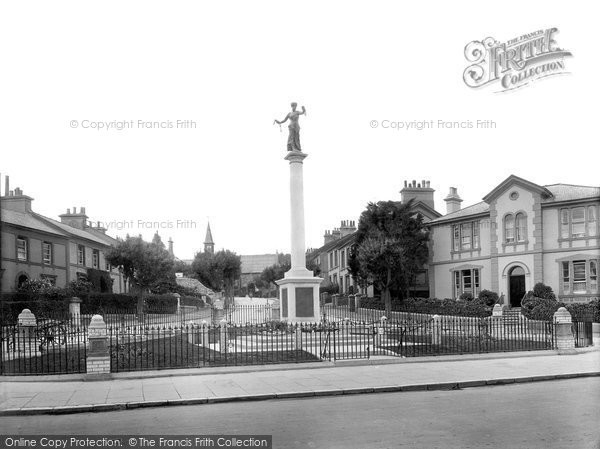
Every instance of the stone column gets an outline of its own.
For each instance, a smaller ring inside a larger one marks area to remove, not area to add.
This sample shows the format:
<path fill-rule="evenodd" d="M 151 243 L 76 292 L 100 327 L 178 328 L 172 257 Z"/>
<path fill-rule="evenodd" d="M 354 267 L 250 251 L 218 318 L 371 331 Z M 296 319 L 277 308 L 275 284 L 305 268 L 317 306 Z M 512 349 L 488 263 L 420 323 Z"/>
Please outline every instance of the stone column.
<path fill-rule="evenodd" d="M 503 307 L 499 304 L 495 304 L 493 309 L 492 314 L 488 321 L 491 327 L 490 331 L 490 335 L 495 338 L 503 338 L 503 328 L 504 330 L 503 321 Z"/>
<path fill-rule="evenodd" d="M 69 315 L 71 319 L 71 323 L 78 328 L 81 326 L 80 307 L 82 300 L 76 297 L 71 297 L 69 303 Z"/>
<path fill-rule="evenodd" d="M 291 223 L 291 267 L 282 280 L 276 282 L 280 287 L 281 319 L 292 323 L 303 322 L 320 322 L 319 286 L 323 279 L 314 277 L 312 272 L 306 268 L 303 179 L 303 161 L 308 155 L 299 151 L 289 151 L 284 159 L 289 161 L 290 171 L 290 201 Z"/>
<path fill-rule="evenodd" d="M 35 315 L 28 309 L 23 309 L 21 313 L 18 316 L 18 325 L 15 346 L 18 353 L 28 356 L 40 356 L 39 345 L 36 336 L 35 329 L 36 331 L 37 321 Z"/>
<path fill-rule="evenodd" d="M 356 310 L 356 308 L 355 295 L 351 294 L 352 295 L 348 295 L 348 303 L 349 311 L 351 312 L 355 312 Z"/>
<path fill-rule="evenodd" d="M 228 348 L 227 327 L 227 323 L 225 319 L 223 319 L 219 324 L 219 348 L 221 353 L 224 354 L 228 352 Z"/>
<path fill-rule="evenodd" d="M 212 323 L 214 326 L 218 326 L 225 318 L 225 314 L 223 301 L 221 300 L 215 300 L 212 309 Z"/>
<path fill-rule="evenodd" d="M 109 338 L 106 325 L 101 315 L 94 315 L 91 320 L 88 330 L 88 341 L 89 343 L 86 362 L 87 374 L 110 374 L 110 368 Z"/>
<path fill-rule="evenodd" d="M 574 336 L 572 326 L 572 317 L 566 308 L 560 307 L 554 314 L 554 327 L 556 343 L 556 348 L 559 354 L 576 354 Z"/>
<path fill-rule="evenodd" d="M 438 315 L 434 315 L 432 318 L 432 345 L 441 345 L 442 340 L 441 338 L 442 334 L 442 330 L 441 328 L 442 324 L 441 321 L 441 317 Z"/>
<path fill-rule="evenodd" d="M 594 347 L 600 347 L 600 323 L 592 323 L 592 342 Z"/>

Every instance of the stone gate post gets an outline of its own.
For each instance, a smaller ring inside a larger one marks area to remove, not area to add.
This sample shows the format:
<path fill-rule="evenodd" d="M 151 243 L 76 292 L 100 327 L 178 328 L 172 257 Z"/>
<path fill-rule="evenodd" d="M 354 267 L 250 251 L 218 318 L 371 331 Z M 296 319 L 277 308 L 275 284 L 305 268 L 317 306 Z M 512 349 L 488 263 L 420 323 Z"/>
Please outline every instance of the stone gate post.
<path fill-rule="evenodd" d="M 88 330 L 88 340 L 89 344 L 86 363 L 87 369 L 87 374 L 110 374 L 110 368 L 109 338 L 106 325 L 101 315 L 94 315 L 91 320 Z"/>
<path fill-rule="evenodd" d="M 38 342 L 36 338 L 36 333 L 37 321 L 35 315 L 28 309 L 23 309 L 21 313 L 18 316 L 18 324 L 16 342 L 15 346 L 18 353 L 23 353 L 28 356 L 36 356 L 40 355 Z"/>
<path fill-rule="evenodd" d="M 554 314 L 554 327 L 556 343 L 556 348 L 559 354 L 575 354 L 575 344 L 572 326 L 572 319 L 571 315 L 565 307 L 560 307 Z"/>

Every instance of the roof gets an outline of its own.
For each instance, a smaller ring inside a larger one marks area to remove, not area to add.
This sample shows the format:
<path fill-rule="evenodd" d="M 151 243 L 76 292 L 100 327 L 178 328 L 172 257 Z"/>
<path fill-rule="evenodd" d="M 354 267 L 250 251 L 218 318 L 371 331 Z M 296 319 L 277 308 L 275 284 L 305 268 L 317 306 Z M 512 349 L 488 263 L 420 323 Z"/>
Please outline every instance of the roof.
<path fill-rule="evenodd" d="M 545 186 L 552 194 L 554 196 L 545 200 L 543 203 L 569 201 L 591 198 L 590 199 L 596 198 L 600 199 L 600 187 L 585 186 L 568 184 L 554 184 Z"/>
<path fill-rule="evenodd" d="M 536 192 L 540 194 L 544 198 L 552 197 L 552 193 L 546 188 L 542 186 L 536 184 L 532 182 L 519 177 L 515 175 L 511 175 L 503 181 L 490 192 L 484 196 L 483 200 L 488 203 L 503 193 L 509 186 L 517 184 L 523 187 L 527 190 Z"/>
<path fill-rule="evenodd" d="M 472 205 L 464 208 L 463 208 L 455 212 L 448 214 L 436 219 L 430 221 L 429 223 L 432 224 L 460 219 L 466 217 L 485 214 L 489 212 L 489 205 L 484 201 Z"/>
<path fill-rule="evenodd" d="M 58 227 L 62 231 L 73 236 L 85 239 L 104 245 L 112 245 L 114 240 L 110 237 L 102 234 L 99 231 L 91 232 L 70 226 L 59 221 L 48 218 L 43 216 L 36 213 L 32 213 L 32 215 L 48 223 L 49 225 Z"/>
<path fill-rule="evenodd" d="M 64 237 L 68 235 L 49 225 L 43 220 L 37 217 L 36 214 L 28 213 L 22 213 L 7 209 L 2 209 L 2 212 L 1 216 L 2 222 L 38 231 Z"/>
<path fill-rule="evenodd" d="M 241 274 L 260 273 L 266 268 L 273 265 L 277 264 L 279 260 L 279 254 L 265 254 L 261 255 L 240 255 L 241 263 Z"/>
<path fill-rule="evenodd" d="M 206 295 L 213 295 L 214 293 L 213 291 L 202 284 L 199 280 L 193 278 L 185 277 L 180 278 L 176 278 L 176 282 L 179 286 L 193 290 L 197 291 L 199 293 Z"/>
<path fill-rule="evenodd" d="M 542 201 L 543 204 L 548 204 L 589 199 L 593 199 L 600 200 L 600 187 L 586 186 L 567 184 L 555 184 L 543 186 L 538 186 L 515 176 L 512 176 L 506 179 L 510 179 L 522 185 L 524 182 L 534 186 L 535 191 L 543 192 Z M 464 208 L 431 221 L 430 223 L 435 224 L 483 214 L 489 213 L 489 205 L 484 201 L 465 208 Z M 501 185 L 503 191 L 508 185 L 505 180 Z M 492 199 L 495 197 L 490 192 L 485 198 Z M 498 192 L 500 188 L 496 187 L 492 192 Z"/>
<path fill-rule="evenodd" d="M 209 222 L 207 225 L 207 227 L 206 234 L 204 244 L 213 244 L 214 246 L 214 243 L 211 231 L 210 224 Z"/>

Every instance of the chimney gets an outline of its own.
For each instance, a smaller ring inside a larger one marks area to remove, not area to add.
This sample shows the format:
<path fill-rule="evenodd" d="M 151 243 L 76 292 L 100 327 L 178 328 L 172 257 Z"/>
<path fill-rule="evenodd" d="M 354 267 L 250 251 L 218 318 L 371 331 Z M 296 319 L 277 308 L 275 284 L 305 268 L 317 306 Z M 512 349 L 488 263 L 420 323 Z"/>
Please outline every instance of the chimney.
<path fill-rule="evenodd" d="M 429 207 L 435 210 L 434 203 L 434 194 L 435 190 L 430 187 L 430 181 L 424 180 L 418 184 L 415 179 L 410 182 L 405 180 L 404 183 L 405 187 L 400 191 L 401 195 L 401 202 L 405 203 L 412 199 L 415 201 L 421 201 Z"/>
<path fill-rule="evenodd" d="M 447 214 L 449 214 L 461 210 L 461 202 L 463 201 L 460 197 L 457 192 L 457 187 L 450 187 L 448 196 L 444 200 L 446 203 Z"/>
<path fill-rule="evenodd" d="M 328 230 L 326 230 L 324 234 L 324 245 L 326 245 L 334 240 L 332 233 Z"/>
<path fill-rule="evenodd" d="M 79 213 L 77 213 L 77 208 L 73 207 L 72 214 L 68 208 L 65 214 L 58 215 L 62 223 L 80 229 L 85 229 L 88 222 L 88 217 L 85 213 L 85 207 L 82 207 Z"/>
<path fill-rule="evenodd" d="M 337 240 L 341 238 L 341 232 L 339 228 L 334 228 L 334 229 L 331 233 L 333 237 L 333 240 Z"/>
<path fill-rule="evenodd" d="M 32 211 L 31 204 L 33 198 L 23 194 L 23 190 L 17 187 L 14 191 L 8 191 L 2 201 L 2 208 L 13 211 L 23 213 L 29 213 Z"/>
<path fill-rule="evenodd" d="M 9 195 L 10 185 L 9 180 L 9 176 L 5 176 L 5 188 L 4 195 L 7 196 Z"/>
<path fill-rule="evenodd" d="M 345 220 L 341 222 L 340 233 L 340 238 L 342 238 L 346 236 L 351 234 L 356 231 L 356 227 L 354 226 L 354 222 L 349 220 Z"/>
<path fill-rule="evenodd" d="M 169 237 L 168 244 L 168 251 L 171 256 L 174 256 L 173 247 L 173 241 L 171 237 Z"/>

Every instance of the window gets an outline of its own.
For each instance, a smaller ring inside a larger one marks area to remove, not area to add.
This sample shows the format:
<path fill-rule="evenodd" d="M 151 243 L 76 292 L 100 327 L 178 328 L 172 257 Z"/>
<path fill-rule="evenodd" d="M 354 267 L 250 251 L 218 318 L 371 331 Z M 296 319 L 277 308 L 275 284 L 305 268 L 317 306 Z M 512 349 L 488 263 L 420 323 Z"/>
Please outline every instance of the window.
<path fill-rule="evenodd" d="M 334 266 L 337 267 L 338 265 L 338 250 L 335 250 L 334 253 Z"/>
<path fill-rule="evenodd" d="M 461 249 L 466 250 L 471 249 L 472 245 L 472 231 L 473 225 L 470 221 L 470 223 L 466 223 L 461 225 Z"/>
<path fill-rule="evenodd" d="M 57 276 L 53 275 L 47 275 L 44 274 L 40 275 L 40 277 L 41 279 L 46 281 L 50 283 L 51 285 L 56 286 L 56 280 Z"/>
<path fill-rule="evenodd" d="M 598 265 L 599 261 L 594 258 L 589 260 L 577 260 L 569 262 L 565 261 L 561 263 L 562 278 L 561 279 L 562 294 L 566 295 L 575 294 L 589 294 L 598 293 Z"/>
<path fill-rule="evenodd" d="M 52 243 L 47 242 L 43 242 L 42 245 L 42 255 L 43 263 L 48 265 L 52 264 Z"/>
<path fill-rule="evenodd" d="M 598 211 L 597 206 L 593 205 L 588 206 L 581 206 L 568 209 L 561 209 L 560 213 L 561 235 L 561 239 L 576 238 L 594 237 L 598 235 Z"/>
<path fill-rule="evenodd" d="M 452 230 L 453 246 L 453 251 L 459 251 L 476 249 L 480 248 L 479 224 L 478 220 L 473 222 L 469 222 L 458 225 L 454 225 Z"/>
<path fill-rule="evenodd" d="M 565 239 L 569 238 L 570 233 L 569 230 L 569 210 L 567 209 L 562 209 L 561 212 L 561 238 Z"/>
<path fill-rule="evenodd" d="M 574 261 L 573 264 L 573 293 L 586 293 L 586 266 L 585 261 Z"/>
<path fill-rule="evenodd" d="M 341 264 L 342 268 L 345 268 L 346 265 L 345 250 L 342 250 L 341 253 Z"/>
<path fill-rule="evenodd" d="M 526 225 L 526 218 L 524 214 L 519 212 L 516 216 L 516 236 L 517 242 L 524 242 L 527 240 L 526 237 L 527 232 Z"/>
<path fill-rule="evenodd" d="M 462 294 L 469 293 L 475 297 L 479 294 L 480 286 L 480 276 L 478 267 L 473 269 L 458 270 L 454 272 L 454 285 L 455 299 L 458 299 Z"/>
<path fill-rule="evenodd" d="M 596 236 L 597 234 L 597 214 L 596 207 L 594 206 L 589 206 L 588 209 L 588 217 L 587 221 L 588 231 L 588 236 Z"/>
<path fill-rule="evenodd" d="M 92 267 L 98 269 L 99 267 L 99 250 L 95 249 L 94 249 L 92 253 Z"/>
<path fill-rule="evenodd" d="M 525 213 L 520 212 L 515 215 L 509 214 L 504 217 L 504 243 L 507 244 L 523 243 L 527 242 L 527 217 Z"/>
<path fill-rule="evenodd" d="M 78 253 L 78 264 L 80 265 L 84 265 L 85 267 L 85 247 L 82 245 L 78 245 L 77 249 Z"/>
<path fill-rule="evenodd" d="M 27 261 L 28 259 L 28 240 L 24 237 L 19 236 L 18 238 L 17 236 L 17 259 L 21 261 Z"/>
<path fill-rule="evenodd" d="M 458 225 L 454 225 L 456 226 L 453 226 L 453 236 L 454 246 L 453 244 L 454 251 L 459 251 L 460 249 L 460 229 Z"/>
<path fill-rule="evenodd" d="M 111 267 L 109 263 L 107 261 L 105 267 L 106 271 L 111 271 Z M 317 261 L 317 265 L 320 265 L 319 262 L 320 261 Z"/>
<path fill-rule="evenodd" d="M 570 272 L 569 263 L 567 262 L 562 262 L 562 271 L 563 293 L 566 294 L 570 294 Z"/>
<path fill-rule="evenodd" d="M 505 243 L 515 243 L 515 231 L 514 226 L 515 224 L 513 215 L 507 215 L 504 220 Z"/>
<path fill-rule="evenodd" d="M 573 209 L 572 210 L 571 221 L 572 231 L 571 233 L 573 238 L 580 237 L 585 237 L 585 207 L 578 207 Z"/>

